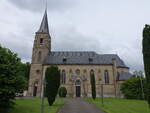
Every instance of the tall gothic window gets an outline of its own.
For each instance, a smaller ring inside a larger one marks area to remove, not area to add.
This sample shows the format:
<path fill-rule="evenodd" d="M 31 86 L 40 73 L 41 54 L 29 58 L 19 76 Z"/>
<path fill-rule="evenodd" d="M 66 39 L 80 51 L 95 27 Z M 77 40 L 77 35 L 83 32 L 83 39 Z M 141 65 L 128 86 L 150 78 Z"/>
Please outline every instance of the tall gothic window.
<path fill-rule="evenodd" d="M 104 73 L 105 84 L 109 84 L 109 75 L 108 70 L 105 70 Z"/>
<path fill-rule="evenodd" d="M 38 57 L 38 61 L 41 61 L 42 52 L 40 51 L 39 50 Z"/>
<path fill-rule="evenodd" d="M 80 74 L 80 70 L 78 68 L 76 71 L 77 76 L 78 75 Z"/>
<path fill-rule="evenodd" d="M 62 70 L 61 77 L 60 81 L 61 79 L 61 84 L 65 84 L 66 82 L 66 74 L 65 70 Z"/>
<path fill-rule="evenodd" d="M 86 73 L 88 71 L 85 69 L 84 68 L 83 73 Z"/>
<path fill-rule="evenodd" d="M 116 80 L 119 80 L 120 76 L 120 73 L 118 71 L 117 74 Z"/>
<path fill-rule="evenodd" d="M 70 68 L 69 73 L 72 73 L 72 69 L 71 70 Z"/>

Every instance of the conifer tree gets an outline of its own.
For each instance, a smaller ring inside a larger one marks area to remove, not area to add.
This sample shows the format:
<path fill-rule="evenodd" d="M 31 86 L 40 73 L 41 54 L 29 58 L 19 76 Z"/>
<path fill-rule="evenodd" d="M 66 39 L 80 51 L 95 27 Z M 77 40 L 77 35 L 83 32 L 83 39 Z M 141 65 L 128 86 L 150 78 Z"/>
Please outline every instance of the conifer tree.
<path fill-rule="evenodd" d="M 45 96 L 47 97 L 48 101 L 48 102 L 50 106 L 53 105 L 54 102 L 57 95 L 58 90 L 60 85 L 60 73 L 58 69 L 58 67 L 54 66 L 50 66 L 52 67 L 48 67 L 45 74 L 46 84 L 46 91 L 44 92 L 46 92 Z"/>
<path fill-rule="evenodd" d="M 94 74 L 92 74 L 90 75 L 91 81 L 91 89 L 92 93 L 92 97 L 95 101 L 96 95 L 96 89 L 95 78 Z"/>
<path fill-rule="evenodd" d="M 150 108 L 150 25 L 145 25 L 145 27 L 143 31 L 143 52 L 144 66 L 146 76 L 147 88 L 147 100 Z"/>

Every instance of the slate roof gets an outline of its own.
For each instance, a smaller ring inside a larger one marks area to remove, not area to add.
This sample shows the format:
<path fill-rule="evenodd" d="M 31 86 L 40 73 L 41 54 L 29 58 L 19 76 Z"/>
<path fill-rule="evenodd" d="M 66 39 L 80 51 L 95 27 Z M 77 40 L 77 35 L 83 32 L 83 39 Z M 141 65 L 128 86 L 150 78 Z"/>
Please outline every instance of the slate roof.
<path fill-rule="evenodd" d="M 48 19 L 47 16 L 47 10 L 45 10 L 45 13 L 42 20 L 39 30 L 36 32 L 41 33 L 49 33 Z"/>
<path fill-rule="evenodd" d="M 119 57 L 118 55 L 114 54 L 97 54 L 96 52 L 90 51 L 54 51 L 56 52 L 51 52 L 46 59 L 44 63 L 44 64 L 61 65 L 66 65 L 64 64 L 71 65 L 76 65 L 74 64 L 83 65 L 107 65 L 112 64 L 112 59 L 116 59 L 117 65 L 119 67 L 124 67 L 128 68 L 125 64 Z"/>
<path fill-rule="evenodd" d="M 126 72 L 122 72 L 119 77 L 119 79 L 120 81 L 127 80 L 134 75 L 130 74 L 132 73 Z"/>

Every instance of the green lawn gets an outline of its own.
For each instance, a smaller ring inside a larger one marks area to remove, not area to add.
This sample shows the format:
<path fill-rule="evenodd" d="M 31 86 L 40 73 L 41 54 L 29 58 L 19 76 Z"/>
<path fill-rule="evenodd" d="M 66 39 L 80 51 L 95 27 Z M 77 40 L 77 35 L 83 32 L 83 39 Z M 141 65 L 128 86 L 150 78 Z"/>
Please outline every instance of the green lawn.
<path fill-rule="evenodd" d="M 134 100 L 123 99 L 113 98 L 104 98 L 104 106 L 102 106 L 101 99 L 99 98 L 98 97 L 95 101 L 91 98 L 86 98 L 85 100 L 89 101 L 89 102 L 94 104 L 99 108 L 107 113 L 150 113 L 150 108 L 149 110 L 148 105 L 146 101 Z"/>
<path fill-rule="evenodd" d="M 41 100 L 38 98 L 35 98 L 31 99 L 16 99 L 15 102 L 16 104 L 14 109 L 10 110 L 10 112 L 8 113 L 40 113 L 40 104 Z M 45 100 L 45 110 L 44 108 L 45 112 L 43 113 L 55 113 L 64 105 L 65 101 L 64 99 L 56 99 L 55 104 L 54 102 L 53 106 L 48 106 L 48 103 L 46 98 Z"/>

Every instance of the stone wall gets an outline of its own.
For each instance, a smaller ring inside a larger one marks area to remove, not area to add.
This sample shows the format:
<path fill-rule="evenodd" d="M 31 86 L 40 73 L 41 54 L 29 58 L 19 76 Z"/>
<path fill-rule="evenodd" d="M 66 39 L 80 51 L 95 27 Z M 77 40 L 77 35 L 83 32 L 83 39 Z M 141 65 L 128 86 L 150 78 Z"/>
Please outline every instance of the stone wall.
<path fill-rule="evenodd" d="M 61 86 L 63 86 L 67 88 L 68 95 L 66 96 L 75 97 L 76 97 L 76 88 L 75 81 L 76 80 L 80 80 L 81 82 L 81 97 L 85 97 L 86 96 L 91 97 L 91 92 L 90 75 L 90 71 L 93 70 L 94 72 L 95 77 L 96 81 L 96 90 L 98 98 L 100 95 L 101 97 L 101 90 L 102 92 L 101 86 L 103 83 L 103 88 L 104 96 L 109 97 L 120 96 L 120 83 L 116 82 L 116 88 L 115 90 L 114 81 L 114 77 L 116 78 L 117 75 L 114 75 L 113 65 L 57 65 L 60 70 L 60 71 L 65 70 L 66 74 L 66 82 L 65 84 L 61 84 Z M 105 84 L 104 73 L 105 70 L 108 70 L 109 76 L 109 84 Z M 36 78 L 37 78 L 36 69 L 37 69 L 36 66 L 32 69 L 34 69 L 33 77 L 32 81 L 34 82 Z M 130 70 L 126 68 L 117 68 L 116 72 L 117 71 L 122 72 L 122 71 L 127 72 Z M 50 66 L 51 65 L 47 65 L 45 66 L 44 67 L 44 72 L 48 66 Z M 72 76 L 75 76 L 75 80 L 70 80 Z M 79 70 L 80 70 L 80 73 L 77 74 L 76 71 Z M 38 86 L 40 90 L 41 88 L 40 83 Z M 40 77 L 38 77 L 38 78 L 42 78 Z M 40 76 L 42 76 L 41 74 Z M 32 92 L 31 90 L 30 92 Z M 38 93 L 40 92 L 36 92 Z M 37 94 L 39 95 L 41 94 Z"/>

